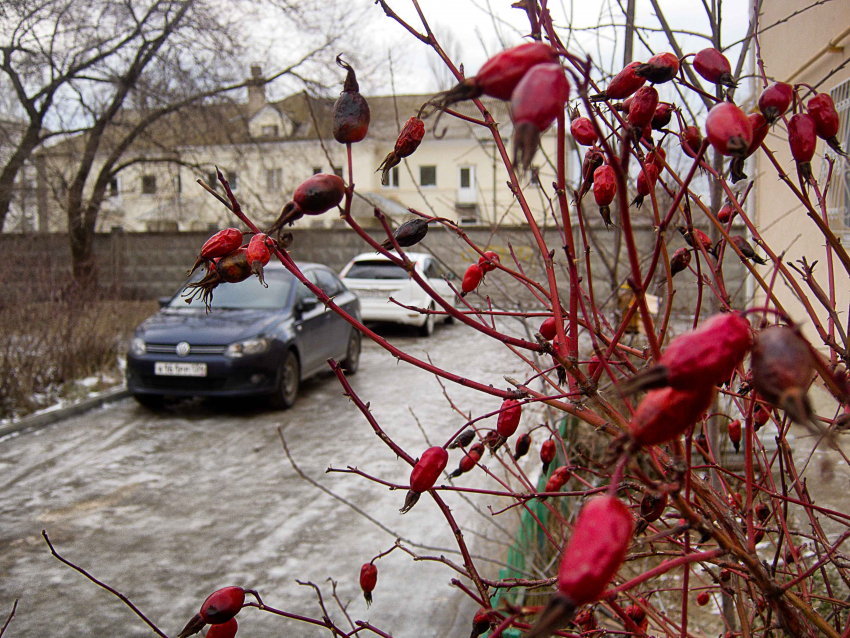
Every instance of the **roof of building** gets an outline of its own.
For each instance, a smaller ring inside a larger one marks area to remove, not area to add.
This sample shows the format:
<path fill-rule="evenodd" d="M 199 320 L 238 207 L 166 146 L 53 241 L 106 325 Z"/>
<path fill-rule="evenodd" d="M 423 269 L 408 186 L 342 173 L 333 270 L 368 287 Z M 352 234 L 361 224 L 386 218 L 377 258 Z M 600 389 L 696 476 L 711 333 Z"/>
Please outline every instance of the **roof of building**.
<path fill-rule="evenodd" d="M 251 137 L 250 120 L 258 112 L 251 112 L 247 103 L 217 102 L 193 106 L 161 117 L 143 131 L 133 146 L 136 151 L 155 150 L 165 154 L 169 149 L 255 143 L 303 141 L 332 138 L 332 110 L 335 99 L 315 97 L 301 91 L 280 101 L 268 103 L 263 107 L 275 109 L 292 126 L 275 136 Z M 370 138 L 391 144 L 406 120 L 418 114 L 422 107 L 434 94 L 366 97 L 371 111 Z M 432 114 L 426 120 L 426 137 L 433 135 L 432 128 L 436 122 L 440 139 L 459 139 L 473 136 L 488 137 L 489 131 L 448 114 Z M 125 109 L 118 114 L 103 136 L 100 147 L 101 153 L 110 150 L 143 119 L 151 114 L 154 110 Z M 511 125 L 508 103 L 484 97 L 485 106 L 504 131 Z M 62 140 L 48 149 L 51 154 L 75 153 L 82 150 L 86 137 L 85 133 Z M 481 119 L 480 112 L 472 101 L 455 104 L 451 109 L 469 117 Z"/>

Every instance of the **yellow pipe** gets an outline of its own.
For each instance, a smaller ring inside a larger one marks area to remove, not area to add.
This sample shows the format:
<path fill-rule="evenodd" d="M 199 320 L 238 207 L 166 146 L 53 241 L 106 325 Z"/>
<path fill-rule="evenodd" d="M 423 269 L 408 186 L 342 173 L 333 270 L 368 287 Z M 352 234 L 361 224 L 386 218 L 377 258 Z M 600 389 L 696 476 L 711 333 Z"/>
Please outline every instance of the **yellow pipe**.
<path fill-rule="evenodd" d="M 832 40 L 831 40 L 807 62 L 804 64 L 787 79 L 785 83 L 789 83 L 820 59 L 823 55 L 836 48 L 840 42 L 850 34 L 850 26 Z"/>

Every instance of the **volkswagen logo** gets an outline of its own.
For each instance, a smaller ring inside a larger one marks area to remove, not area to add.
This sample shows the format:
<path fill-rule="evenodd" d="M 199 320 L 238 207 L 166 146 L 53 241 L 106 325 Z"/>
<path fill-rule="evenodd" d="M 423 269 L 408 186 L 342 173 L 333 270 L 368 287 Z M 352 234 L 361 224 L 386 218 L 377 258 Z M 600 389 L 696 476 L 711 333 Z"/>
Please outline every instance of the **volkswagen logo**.
<path fill-rule="evenodd" d="M 190 351 L 190 344 L 184 341 L 177 344 L 176 349 L 176 354 L 181 357 L 184 357 L 188 355 Z"/>

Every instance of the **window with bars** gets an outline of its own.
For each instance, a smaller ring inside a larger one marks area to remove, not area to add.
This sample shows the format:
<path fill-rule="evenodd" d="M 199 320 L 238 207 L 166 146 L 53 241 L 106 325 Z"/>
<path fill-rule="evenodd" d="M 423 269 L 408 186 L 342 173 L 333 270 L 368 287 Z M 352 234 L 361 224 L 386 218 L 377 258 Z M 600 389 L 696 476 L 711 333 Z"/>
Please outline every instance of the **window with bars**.
<path fill-rule="evenodd" d="M 850 239 L 850 160 L 839 155 L 830 148 L 826 146 L 826 153 L 835 159 L 831 183 L 827 197 L 827 207 L 831 226 L 835 229 L 843 232 L 846 239 Z M 841 146 L 845 151 L 850 147 L 850 80 L 843 82 L 829 92 L 839 114 L 840 127 L 837 136 Z M 826 179 L 828 167 L 827 162 L 822 162 L 822 179 Z"/>

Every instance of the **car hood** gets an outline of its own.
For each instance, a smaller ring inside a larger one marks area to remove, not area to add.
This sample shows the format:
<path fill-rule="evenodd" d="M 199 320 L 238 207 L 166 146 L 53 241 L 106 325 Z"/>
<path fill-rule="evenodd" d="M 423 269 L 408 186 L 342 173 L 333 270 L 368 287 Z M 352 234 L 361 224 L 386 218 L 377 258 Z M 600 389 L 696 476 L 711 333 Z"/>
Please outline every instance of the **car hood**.
<path fill-rule="evenodd" d="M 146 320 L 139 328 L 137 332 L 146 342 L 172 344 L 184 341 L 199 345 L 223 345 L 263 333 L 271 325 L 285 318 L 287 314 L 281 310 L 213 310 L 207 313 L 202 310 L 186 309 L 165 309 Z"/>

